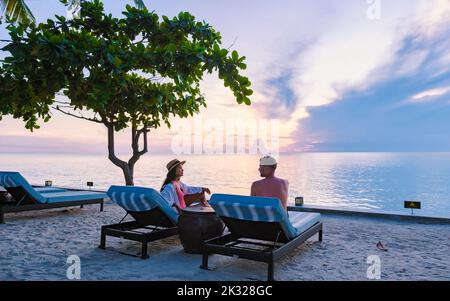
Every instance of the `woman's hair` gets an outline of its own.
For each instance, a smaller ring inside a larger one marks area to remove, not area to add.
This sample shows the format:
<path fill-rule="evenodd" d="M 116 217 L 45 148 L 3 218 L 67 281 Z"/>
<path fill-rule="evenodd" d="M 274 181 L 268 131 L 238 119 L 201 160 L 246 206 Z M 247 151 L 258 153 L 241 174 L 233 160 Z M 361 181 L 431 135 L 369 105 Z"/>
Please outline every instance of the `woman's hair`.
<path fill-rule="evenodd" d="M 168 184 L 173 182 L 177 178 L 176 173 L 176 169 L 178 168 L 174 168 L 169 171 L 163 184 L 160 191 L 162 191 L 164 186 Z"/>

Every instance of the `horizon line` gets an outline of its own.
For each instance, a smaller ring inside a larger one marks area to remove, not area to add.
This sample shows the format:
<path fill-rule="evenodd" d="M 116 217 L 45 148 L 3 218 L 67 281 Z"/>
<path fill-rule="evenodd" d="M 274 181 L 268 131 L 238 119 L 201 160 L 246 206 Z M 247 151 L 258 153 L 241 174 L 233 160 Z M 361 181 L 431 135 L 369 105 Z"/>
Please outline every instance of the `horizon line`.
<path fill-rule="evenodd" d="M 380 151 L 374 150 L 353 150 L 343 151 L 335 150 L 323 151 L 317 150 L 319 151 L 287 151 L 277 153 L 280 155 L 288 155 L 320 153 L 327 153 L 331 154 L 334 153 L 338 154 L 363 153 L 408 153 L 412 154 L 429 153 L 439 154 L 450 153 L 450 150 L 444 151 L 431 151 L 409 150 L 391 150 Z M 0 150 L 0 155 L 73 155 L 100 156 L 107 156 L 107 152 L 103 153 L 97 152 L 86 153 L 76 152 L 35 152 L 31 151 L 11 152 L 1 152 Z M 158 155 L 189 156 L 195 157 L 196 156 L 262 156 L 265 154 L 254 154 L 245 153 L 241 154 L 237 153 L 226 154 L 228 153 L 218 154 L 209 154 L 205 153 L 201 154 L 175 154 L 164 152 L 148 152 L 142 156 L 154 155 Z M 117 156 L 126 156 L 132 154 L 126 153 L 118 153 Z"/>

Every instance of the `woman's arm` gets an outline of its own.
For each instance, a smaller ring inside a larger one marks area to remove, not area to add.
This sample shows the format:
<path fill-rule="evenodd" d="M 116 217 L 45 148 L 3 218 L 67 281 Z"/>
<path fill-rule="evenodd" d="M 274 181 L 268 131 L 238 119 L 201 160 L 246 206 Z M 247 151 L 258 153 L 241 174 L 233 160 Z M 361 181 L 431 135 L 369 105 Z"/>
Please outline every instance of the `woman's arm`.
<path fill-rule="evenodd" d="M 179 203 L 175 188 L 173 184 L 168 184 L 164 186 L 163 189 L 160 194 L 166 200 L 170 207 L 171 206 L 175 206 L 179 208 Z"/>
<path fill-rule="evenodd" d="M 184 195 L 184 200 L 187 206 L 191 205 L 193 203 L 198 202 L 205 203 L 206 201 L 205 195 L 204 192 L 202 192 L 200 193 L 192 194 L 188 195 Z"/>
<path fill-rule="evenodd" d="M 210 190 L 208 188 L 200 187 L 189 186 L 183 183 L 181 183 L 181 189 L 182 187 L 184 194 L 185 192 L 184 199 L 187 206 L 188 206 L 196 202 L 202 202 L 200 203 L 205 204 L 207 203 L 205 195 L 205 192 L 209 194 L 211 194 Z"/>
<path fill-rule="evenodd" d="M 203 194 L 206 192 L 207 194 L 211 194 L 211 192 L 209 188 L 203 187 L 199 187 L 189 186 L 183 183 L 181 183 L 181 187 L 184 193 L 190 195 L 199 194 Z"/>
<path fill-rule="evenodd" d="M 181 182 L 181 187 L 185 195 L 190 195 L 199 194 L 204 192 L 204 188 L 202 187 L 198 187 L 186 185 L 185 183 Z"/>

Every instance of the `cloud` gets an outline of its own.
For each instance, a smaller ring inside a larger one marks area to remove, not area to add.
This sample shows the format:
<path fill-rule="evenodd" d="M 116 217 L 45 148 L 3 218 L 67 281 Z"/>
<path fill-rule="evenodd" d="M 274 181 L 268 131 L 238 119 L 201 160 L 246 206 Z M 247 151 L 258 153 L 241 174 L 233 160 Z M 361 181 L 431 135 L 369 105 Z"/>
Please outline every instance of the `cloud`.
<path fill-rule="evenodd" d="M 73 140 L 64 138 L 58 138 L 56 142 L 55 139 L 43 137 L 35 136 L 0 135 L 0 153 L 73 153 L 104 153 L 104 149 L 95 142 L 85 141 L 81 143 L 77 140 Z"/>
<path fill-rule="evenodd" d="M 398 76 L 405 76 L 410 74 L 419 69 L 429 55 L 429 51 L 424 49 L 419 49 L 421 50 L 413 51 L 405 55 L 402 59 L 393 73 L 393 75 Z"/>
<path fill-rule="evenodd" d="M 334 26 L 305 51 L 299 54 L 294 66 L 298 70 L 292 78 L 291 85 L 297 97 L 297 107 L 286 127 L 291 130 L 296 138 L 293 148 L 303 145 L 305 150 L 315 147 L 313 141 L 326 141 L 326 133 L 312 133 L 302 128 L 305 123 L 305 118 L 318 118 L 312 114 L 315 107 L 326 107 L 332 111 L 334 102 L 343 101 L 350 95 L 359 95 L 363 100 L 366 92 L 376 88 L 379 82 L 393 82 L 401 78 L 409 78 L 412 83 L 422 77 L 418 70 L 425 72 L 425 80 L 434 77 L 445 76 L 450 58 L 448 54 L 449 42 L 447 28 L 448 21 L 447 17 L 450 10 L 450 1 L 421 1 L 412 3 L 408 1 L 382 2 L 383 6 L 381 21 L 373 22 L 356 17 L 358 13 L 358 5 L 353 5 L 336 20 Z M 433 93 L 446 93 L 449 91 L 437 90 L 416 83 L 416 86 Z M 422 96 L 421 100 L 436 99 L 418 92 L 413 92 L 416 97 Z M 429 86 L 435 87 L 436 83 L 427 81 Z M 413 87 L 404 91 L 415 91 Z M 325 123 L 322 119 L 314 121 Z"/>
<path fill-rule="evenodd" d="M 400 21 L 405 25 L 405 18 L 416 12 L 417 7 L 411 5 L 409 1 L 397 1 L 393 4 L 383 2 L 386 13 L 378 23 L 367 19 L 367 4 L 360 1 L 351 1 L 343 5 L 339 5 L 329 2 L 321 6 L 322 14 L 326 16 L 326 21 L 320 22 L 315 21 L 297 26 L 299 32 L 290 35 L 286 34 L 286 38 L 292 36 L 291 51 L 281 59 L 277 58 L 278 54 L 274 52 L 273 63 L 266 68 L 272 76 L 263 80 L 261 84 L 255 87 L 270 100 L 262 101 L 257 101 L 255 107 L 269 116 L 280 117 L 284 120 L 281 131 L 285 134 L 294 136 L 294 141 L 300 137 L 295 134 L 301 126 L 302 120 L 309 117 L 311 108 L 325 106 L 341 99 L 346 92 L 352 89 L 365 89 L 370 81 L 370 75 L 381 66 L 386 65 L 395 54 L 398 30 L 396 26 Z M 306 27 L 311 34 L 299 39 L 299 36 Z M 404 73 L 408 72 L 407 68 L 411 65 L 405 62 Z M 411 61 L 417 62 L 418 58 L 411 57 Z M 413 23 L 412 19 L 406 23 Z"/>
<path fill-rule="evenodd" d="M 450 1 L 446 0 L 434 0 L 430 1 L 426 1 L 421 3 L 421 11 L 426 12 L 421 14 L 420 21 L 420 27 L 422 34 L 429 37 L 435 35 L 444 29 L 445 27 L 442 26 L 443 23 L 448 23 L 448 20 L 450 20 Z"/>
<path fill-rule="evenodd" d="M 359 125 L 364 128 L 364 119 L 355 114 L 372 114 L 370 108 L 359 104 L 366 101 L 377 111 L 391 111 L 409 116 L 409 105 L 402 109 L 392 106 L 392 102 L 398 103 L 413 99 L 423 93 L 450 86 L 446 81 L 450 65 L 450 43 L 448 27 L 450 0 L 420 0 L 412 2 L 408 0 L 382 1 L 381 19 L 374 21 L 367 18 L 368 3 L 364 0 L 334 1 L 285 0 L 279 3 L 267 0 L 188 1 L 163 0 L 151 2 L 158 14 L 175 15 L 182 10 L 189 10 L 200 20 L 205 20 L 222 33 L 224 47 L 230 46 L 247 57 L 248 68 L 245 72 L 253 83 L 254 94 L 251 108 L 237 105 L 232 95 L 215 76 L 206 76 L 202 88 L 208 101 L 208 109 L 201 110 L 211 118 L 276 118 L 282 120 L 280 132 L 283 137 L 291 137 L 289 142 L 295 150 L 323 148 L 327 145 L 346 145 L 363 135 L 356 132 Z M 38 133 L 44 137 L 68 136 L 82 141 L 84 133 L 95 133 L 93 140 L 105 142 L 104 129 L 57 115 L 48 127 L 44 126 Z M 345 128 L 349 135 L 332 137 L 342 117 L 347 118 L 349 124 L 355 124 Z M 159 145 L 170 144 L 166 138 L 167 129 L 157 130 L 155 136 Z M 124 5 L 122 1 L 108 3 L 107 8 L 118 16 Z M 5 129 L 21 136 L 20 125 L 6 121 Z M 51 15 L 36 3 L 36 16 L 43 20 Z M 327 111 L 335 110 L 342 116 L 325 120 Z M 423 102 L 444 97 L 426 95 L 419 99 Z M 118 143 L 129 144 L 127 137 L 117 139 Z M 53 0 L 53 6 L 61 10 L 58 2 Z M 337 142 L 338 137 L 348 142 L 341 144 Z M 347 111 L 340 111 L 340 102 Z M 395 122 L 389 123 L 393 127 L 398 126 Z"/>
<path fill-rule="evenodd" d="M 445 95 L 449 93 L 450 91 L 450 86 L 446 87 L 444 87 L 427 90 L 412 96 L 410 102 L 415 103 L 425 102 L 435 100 L 437 97 Z"/>
<path fill-rule="evenodd" d="M 432 37 L 427 31 L 419 30 L 416 25 L 411 26 L 408 35 L 406 30 L 397 41 L 394 54 L 386 64 L 380 66 L 371 72 L 363 88 L 357 85 L 342 91 L 339 99 L 327 105 L 308 108 L 309 118 L 302 120 L 301 125 L 297 130 L 296 136 L 301 137 L 292 147 L 298 150 L 331 151 L 450 151 L 450 125 L 447 120 L 450 113 L 449 99 L 450 87 L 450 71 L 442 62 L 450 43 L 450 29 L 442 23 L 443 30 L 435 31 Z"/>

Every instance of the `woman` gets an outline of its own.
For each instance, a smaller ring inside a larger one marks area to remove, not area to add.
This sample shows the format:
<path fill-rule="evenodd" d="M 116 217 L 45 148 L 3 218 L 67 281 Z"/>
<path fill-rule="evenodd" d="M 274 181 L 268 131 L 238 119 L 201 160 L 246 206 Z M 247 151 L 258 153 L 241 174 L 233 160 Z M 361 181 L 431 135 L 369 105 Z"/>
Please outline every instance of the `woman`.
<path fill-rule="evenodd" d="M 180 180 L 183 175 L 183 166 L 187 161 L 179 161 L 178 159 L 174 159 L 166 165 L 168 172 L 166 178 L 162 186 L 161 190 L 161 194 L 166 201 L 172 206 L 176 208 L 178 212 L 196 202 L 200 202 L 202 205 L 207 206 L 207 202 L 205 197 L 205 193 L 212 194 L 208 188 L 198 187 L 192 187 L 185 184 L 180 181 Z"/>

